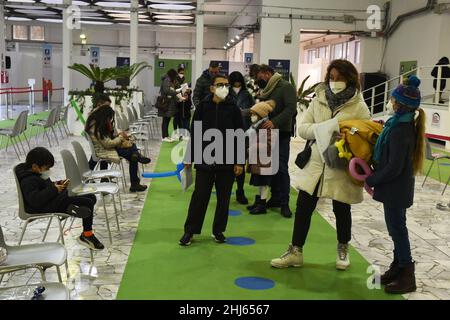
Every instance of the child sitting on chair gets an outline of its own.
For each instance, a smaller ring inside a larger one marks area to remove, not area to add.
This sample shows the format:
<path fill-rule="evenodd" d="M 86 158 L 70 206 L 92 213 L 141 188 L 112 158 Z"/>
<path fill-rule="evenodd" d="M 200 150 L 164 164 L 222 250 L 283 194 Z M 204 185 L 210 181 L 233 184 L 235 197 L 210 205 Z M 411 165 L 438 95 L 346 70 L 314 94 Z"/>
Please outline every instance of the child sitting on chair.
<path fill-rule="evenodd" d="M 268 115 L 271 113 L 275 106 L 275 101 L 269 99 L 269 101 L 257 103 L 250 110 L 250 117 L 252 125 L 249 131 L 256 131 L 256 139 L 251 137 L 255 132 L 250 135 L 249 150 L 250 159 L 247 168 L 247 172 L 251 173 L 250 185 L 259 187 L 259 193 L 255 198 L 255 203 L 247 207 L 250 214 L 255 215 L 264 214 L 267 212 L 266 207 L 266 202 L 269 191 L 269 187 L 271 183 L 271 178 L 274 173 L 270 170 L 272 162 L 267 163 L 263 163 L 261 156 L 271 158 L 271 129 L 262 129 L 261 127 L 268 119 Z M 256 163 L 250 163 L 252 154 L 256 155 Z M 267 140 L 265 142 L 264 136 L 261 131 L 266 131 Z"/>
<path fill-rule="evenodd" d="M 96 201 L 95 195 L 89 195 L 70 197 L 68 194 L 67 187 L 70 182 L 69 180 L 58 181 L 54 182 L 50 179 L 49 172 L 54 165 L 54 158 L 50 151 L 42 147 L 36 147 L 27 154 L 26 162 L 20 164 L 15 168 L 15 172 L 21 187 L 26 212 L 30 214 L 51 213 L 65 213 L 73 217 L 82 218 L 83 222 L 83 231 L 78 240 L 79 243 L 93 250 L 101 250 L 105 247 L 95 236 L 92 229 L 93 219 L 93 212 Z"/>

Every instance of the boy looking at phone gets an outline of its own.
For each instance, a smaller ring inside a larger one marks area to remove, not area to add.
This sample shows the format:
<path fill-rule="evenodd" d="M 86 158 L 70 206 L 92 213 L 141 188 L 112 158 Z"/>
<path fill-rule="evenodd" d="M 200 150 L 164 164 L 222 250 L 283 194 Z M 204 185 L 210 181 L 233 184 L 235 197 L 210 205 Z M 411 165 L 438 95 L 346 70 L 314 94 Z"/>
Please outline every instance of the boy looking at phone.
<path fill-rule="evenodd" d="M 70 183 L 70 179 L 61 180 L 54 182 L 50 179 L 50 170 L 54 165 L 54 158 L 50 151 L 42 147 L 36 147 L 27 154 L 26 162 L 20 164 L 15 168 L 15 172 L 19 181 L 23 195 L 26 212 L 30 214 L 49 213 L 65 213 L 83 220 L 83 231 L 78 240 L 79 243 L 93 250 L 100 250 L 105 249 L 103 245 L 95 236 L 92 229 L 94 206 L 96 202 L 96 195 L 90 195 L 76 196 L 72 197 L 68 195 L 67 187 Z"/>

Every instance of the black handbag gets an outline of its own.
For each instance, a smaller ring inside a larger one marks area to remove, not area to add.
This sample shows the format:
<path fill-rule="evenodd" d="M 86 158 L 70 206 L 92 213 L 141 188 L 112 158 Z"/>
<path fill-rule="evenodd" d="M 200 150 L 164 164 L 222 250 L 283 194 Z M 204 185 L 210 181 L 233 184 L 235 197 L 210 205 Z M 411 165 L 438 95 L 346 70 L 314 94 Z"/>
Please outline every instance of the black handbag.
<path fill-rule="evenodd" d="M 295 163 L 300 169 L 304 169 L 305 165 L 306 166 L 310 159 L 312 153 L 312 149 L 311 147 L 315 141 L 316 140 L 308 140 L 306 143 L 304 150 L 298 154 L 296 160 L 295 159 Z"/>
<path fill-rule="evenodd" d="M 159 111 L 164 113 L 164 112 L 168 111 L 170 103 L 170 98 L 169 98 L 166 96 L 160 95 L 159 97 L 158 95 L 155 105 L 156 109 Z"/>

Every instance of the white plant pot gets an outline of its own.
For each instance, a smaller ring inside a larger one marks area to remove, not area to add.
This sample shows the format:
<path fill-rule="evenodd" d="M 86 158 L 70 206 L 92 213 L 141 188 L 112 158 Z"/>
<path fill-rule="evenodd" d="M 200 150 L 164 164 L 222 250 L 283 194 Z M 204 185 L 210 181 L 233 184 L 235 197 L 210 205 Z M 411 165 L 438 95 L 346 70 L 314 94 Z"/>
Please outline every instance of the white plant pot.
<path fill-rule="evenodd" d="M 84 130 L 84 124 L 79 120 L 77 120 L 78 116 L 75 110 L 70 105 L 70 108 L 68 114 L 68 127 L 70 132 L 75 136 L 81 136 L 81 135 Z M 84 96 L 85 101 L 84 102 L 83 118 L 86 121 L 89 113 L 92 108 L 92 96 Z M 77 100 L 77 96 L 74 96 L 75 101 Z M 81 104 L 77 106 L 81 109 Z"/>

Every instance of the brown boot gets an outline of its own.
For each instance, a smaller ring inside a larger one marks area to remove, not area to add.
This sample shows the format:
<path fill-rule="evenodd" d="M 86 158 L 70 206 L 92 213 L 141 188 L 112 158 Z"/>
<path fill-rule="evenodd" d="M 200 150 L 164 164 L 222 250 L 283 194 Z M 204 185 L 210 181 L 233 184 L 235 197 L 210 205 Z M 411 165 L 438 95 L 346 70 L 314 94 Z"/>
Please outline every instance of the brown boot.
<path fill-rule="evenodd" d="M 380 281 L 381 285 L 386 285 L 394 281 L 398 277 L 399 273 L 400 270 L 397 262 L 395 261 L 393 262 L 392 262 L 388 270 L 382 275 L 381 274 Z"/>
<path fill-rule="evenodd" d="M 414 262 L 413 262 L 403 267 L 399 267 L 399 272 L 397 277 L 394 281 L 390 283 L 385 286 L 385 292 L 393 294 L 404 294 L 416 291 L 415 270 L 415 266 Z"/>

